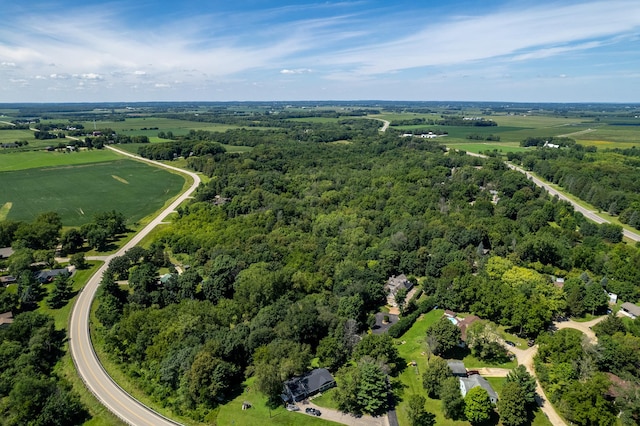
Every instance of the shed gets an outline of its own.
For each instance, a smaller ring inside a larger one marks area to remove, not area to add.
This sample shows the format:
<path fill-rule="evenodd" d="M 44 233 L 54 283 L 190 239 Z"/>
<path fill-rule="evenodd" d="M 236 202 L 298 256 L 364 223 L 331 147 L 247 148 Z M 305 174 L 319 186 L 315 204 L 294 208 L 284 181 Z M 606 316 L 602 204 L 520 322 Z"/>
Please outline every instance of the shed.
<path fill-rule="evenodd" d="M 311 371 L 302 376 L 293 378 L 285 382 L 282 397 L 282 399 L 288 402 L 298 402 L 316 394 L 324 391 L 336 385 L 334 378 L 326 368 L 319 368 Z"/>

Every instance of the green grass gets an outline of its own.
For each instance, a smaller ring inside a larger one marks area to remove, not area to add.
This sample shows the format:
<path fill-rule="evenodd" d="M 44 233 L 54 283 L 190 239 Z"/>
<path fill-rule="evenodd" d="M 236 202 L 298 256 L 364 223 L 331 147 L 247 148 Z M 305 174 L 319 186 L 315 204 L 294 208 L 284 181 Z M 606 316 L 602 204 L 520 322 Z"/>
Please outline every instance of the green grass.
<path fill-rule="evenodd" d="M 45 167 L 53 167 L 71 165 L 90 164 L 115 160 L 122 157 L 109 150 L 83 150 L 78 152 L 64 153 L 58 152 L 36 151 L 11 152 L 0 150 L 0 172 L 22 170 Z"/>
<path fill-rule="evenodd" d="M 321 407 L 338 410 L 338 404 L 334 401 L 333 396 L 337 388 L 331 388 L 319 395 L 314 397 L 312 400 L 313 403 Z"/>
<path fill-rule="evenodd" d="M 43 299 L 39 303 L 39 311 L 47 314 L 53 317 L 58 330 L 66 329 L 73 305 L 77 297 L 78 292 L 83 288 L 88 280 L 100 266 L 103 262 L 93 261 L 87 261 L 89 268 L 82 270 L 77 270 L 70 279 L 72 283 L 72 290 L 75 295 L 66 305 L 58 309 L 52 309 L 47 306 L 45 302 L 48 294 L 53 288 L 54 284 L 41 285 L 44 293 Z"/>
<path fill-rule="evenodd" d="M 25 140 L 30 144 L 25 147 L 27 148 L 34 143 L 35 139 L 34 134 L 32 131 L 25 129 L 0 129 L 0 143 L 8 143 Z M 0 148 L 0 152 L 8 152 L 14 149 L 6 149 Z M 0 123 L 0 126 L 5 126 L 5 123 Z M 0 121 L 5 121 L 5 120 L 0 118 Z"/>
<path fill-rule="evenodd" d="M 133 160 L 121 159 L 116 161 L 92 164 L 23 170 L 0 173 L 3 184 L 0 188 L 0 206 L 11 201 L 13 205 L 6 218 L 13 220 L 33 220 L 40 212 L 53 211 L 60 213 L 64 226 L 76 226 L 89 222 L 94 214 L 115 209 L 124 214 L 128 224 L 133 224 L 162 207 L 166 201 L 178 194 L 185 184 L 184 178 L 177 174 Z"/>
<path fill-rule="evenodd" d="M 291 426 L 322 425 L 336 425 L 336 423 L 325 420 L 298 412 L 289 412 L 281 406 L 274 409 L 268 409 L 266 398 L 252 386 L 253 379 L 249 379 L 243 385 L 244 391 L 234 399 L 219 408 L 216 420 L 218 425 L 256 426 L 273 425 Z M 248 402 L 253 406 L 249 409 L 243 411 L 241 408 L 244 401 Z"/>

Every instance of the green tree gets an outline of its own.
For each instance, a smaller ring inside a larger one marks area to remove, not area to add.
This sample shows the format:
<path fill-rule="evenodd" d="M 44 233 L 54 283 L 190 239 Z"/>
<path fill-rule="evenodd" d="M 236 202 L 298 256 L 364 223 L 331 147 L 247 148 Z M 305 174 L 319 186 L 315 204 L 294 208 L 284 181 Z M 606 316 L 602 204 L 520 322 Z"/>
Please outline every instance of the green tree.
<path fill-rule="evenodd" d="M 440 394 L 442 404 L 442 408 L 445 418 L 457 420 L 464 418 L 464 412 L 465 402 L 460 391 L 459 379 L 455 377 L 449 377 L 443 382 Z"/>
<path fill-rule="evenodd" d="M 505 379 L 506 383 L 516 383 L 523 392 L 523 397 L 525 402 L 529 408 L 533 408 L 537 404 L 536 400 L 537 396 L 536 387 L 536 380 L 526 369 L 524 365 L 518 365 L 516 368 L 510 371 Z"/>
<path fill-rule="evenodd" d="M 488 392 L 480 386 L 470 389 L 464 399 L 465 405 L 464 412 L 467 419 L 469 421 L 473 424 L 479 424 L 489 420 L 493 411 L 493 407 Z"/>
<path fill-rule="evenodd" d="M 408 419 L 411 426 L 431 426 L 435 425 L 435 415 L 425 410 L 426 399 L 421 395 L 413 394 L 409 397 L 406 409 Z"/>
<path fill-rule="evenodd" d="M 447 361 L 440 357 L 436 356 L 433 356 L 429 358 L 422 377 L 424 390 L 425 389 L 429 397 L 439 399 L 441 396 L 441 389 L 446 379 L 453 376 L 453 374 L 447 363 Z"/>
<path fill-rule="evenodd" d="M 443 317 L 427 328 L 426 332 L 427 336 L 427 344 L 431 352 L 437 355 L 445 354 L 450 350 L 457 346 L 460 341 L 461 337 L 460 329 L 445 317 Z"/>
<path fill-rule="evenodd" d="M 53 282 L 53 286 L 54 286 L 46 300 L 47 306 L 53 309 L 57 309 L 65 305 L 71 296 L 72 292 L 72 287 L 70 279 L 68 275 L 63 274 L 55 277 Z"/>
<path fill-rule="evenodd" d="M 75 228 L 71 228 L 63 233 L 60 240 L 61 246 L 61 254 L 66 255 L 70 253 L 75 253 L 83 246 L 84 242 L 84 238 L 82 234 L 79 230 Z"/>
<path fill-rule="evenodd" d="M 391 374 L 398 372 L 403 361 L 399 355 L 398 350 L 391 337 L 385 334 L 378 335 L 372 334 L 367 334 L 362 339 L 355 347 L 353 354 L 354 360 L 359 360 L 364 357 L 368 357 L 388 367 Z"/>
<path fill-rule="evenodd" d="M 585 307 L 592 315 L 605 309 L 608 302 L 608 298 L 606 293 L 600 284 L 596 283 L 589 283 L 586 287 L 585 297 L 583 303 Z"/>
<path fill-rule="evenodd" d="M 389 387 L 387 381 L 387 377 L 379 365 L 369 362 L 362 362 L 359 367 L 360 371 L 360 378 L 359 387 L 356 396 L 358 404 L 364 413 L 375 415 L 381 415 L 387 411 L 389 392 Z"/>
<path fill-rule="evenodd" d="M 88 265 L 85 259 L 84 253 L 76 253 L 72 255 L 71 256 L 69 262 L 74 267 L 79 270 L 85 269 L 89 266 Z"/>
<path fill-rule="evenodd" d="M 497 407 L 502 424 L 506 426 L 520 426 L 528 423 L 528 418 L 527 405 L 525 399 L 525 393 L 521 386 L 516 382 L 507 382 L 503 388 L 500 398 L 497 403 Z"/>

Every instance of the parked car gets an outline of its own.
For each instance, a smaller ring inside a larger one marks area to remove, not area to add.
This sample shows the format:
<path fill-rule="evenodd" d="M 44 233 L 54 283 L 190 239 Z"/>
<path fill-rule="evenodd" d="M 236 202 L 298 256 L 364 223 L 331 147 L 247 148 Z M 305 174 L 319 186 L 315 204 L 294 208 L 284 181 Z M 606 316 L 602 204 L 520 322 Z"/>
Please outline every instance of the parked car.
<path fill-rule="evenodd" d="M 516 345 L 514 342 L 507 340 L 506 340 L 505 343 L 510 346 L 513 347 L 517 346 Z"/>
<path fill-rule="evenodd" d="M 527 343 L 528 346 L 531 347 L 535 345 L 535 340 L 533 339 L 529 339 Z"/>
<path fill-rule="evenodd" d="M 308 415 L 309 414 L 316 416 L 321 416 L 321 412 L 315 408 L 309 407 L 305 409 L 305 411 Z"/>
<path fill-rule="evenodd" d="M 287 404 L 286 409 L 289 411 L 299 411 L 300 409 L 297 405 L 293 404 Z"/>

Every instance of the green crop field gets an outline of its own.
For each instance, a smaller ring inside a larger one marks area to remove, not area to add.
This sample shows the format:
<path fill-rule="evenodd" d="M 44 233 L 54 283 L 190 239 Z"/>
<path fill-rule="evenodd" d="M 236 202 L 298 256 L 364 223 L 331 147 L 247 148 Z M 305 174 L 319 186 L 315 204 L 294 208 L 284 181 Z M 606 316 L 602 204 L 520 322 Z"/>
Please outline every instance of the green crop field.
<path fill-rule="evenodd" d="M 13 152 L 4 152 L 0 151 L 0 172 L 22 170 L 35 168 L 74 165 L 111 161 L 121 158 L 118 154 L 106 149 L 104 150 L 84 150 L 77 152 L 72 152 L 68 153 L 62 152 L 33 151 Z"/>
<path fill-rule="evenodd" d="M 175 196 L 182 188 L 185 182 L 184 178 L 176 174 L 132 160 L 121 159 L 114 161 L 80 165 L 71 165 L 2 172 L 0 178 L 3 184 L 0 188 L 0 207 L 12 203 L 6 218 L 10 220 L 33 220 L 40 212 L 53 211 L 60 213 L 64 226 L 77 226 L 91 221 L 94 214 L 114 209 L 124 214 L 129 224 L 134 223 L 162 207 L 167 200 Z"/>

